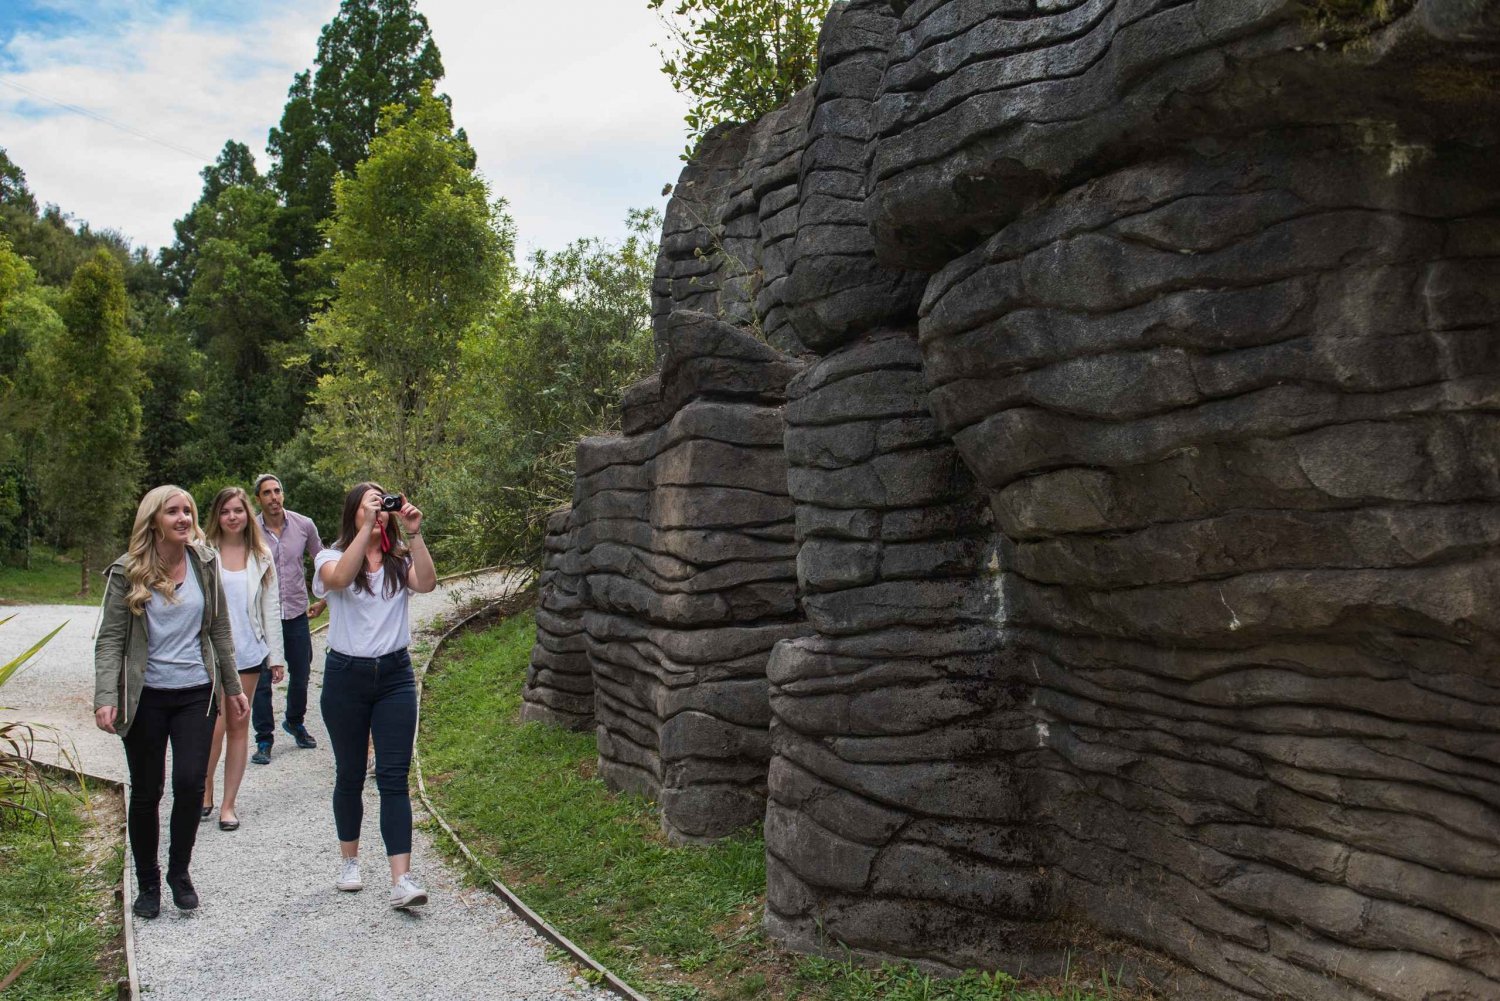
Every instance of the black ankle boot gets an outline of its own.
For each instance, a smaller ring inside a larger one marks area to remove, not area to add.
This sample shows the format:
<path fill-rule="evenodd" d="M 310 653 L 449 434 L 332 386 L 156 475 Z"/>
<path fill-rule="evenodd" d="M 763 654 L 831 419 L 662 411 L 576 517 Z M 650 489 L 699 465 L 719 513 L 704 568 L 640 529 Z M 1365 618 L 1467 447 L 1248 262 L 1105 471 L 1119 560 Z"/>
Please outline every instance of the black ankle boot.
<path fill-rule="evenodd" d="M 187 872 L 173 873 L 169 872 L 166 877 L 166 881 L 172 892 L 173 900 L 177 908 L 181 910 L 189 910 L 196 909 L 199 905 L 199 899 Z"/>
<path fill-rule="evenodd" d="M 157 881 L 150 883 L 141 883 L 138 887 L 139 892 L 132 906 L 133 913 L 137 916 L 146 919 L 153 919 L 159 916 L 160 910 L 160 884 L 158 876 Z"/>

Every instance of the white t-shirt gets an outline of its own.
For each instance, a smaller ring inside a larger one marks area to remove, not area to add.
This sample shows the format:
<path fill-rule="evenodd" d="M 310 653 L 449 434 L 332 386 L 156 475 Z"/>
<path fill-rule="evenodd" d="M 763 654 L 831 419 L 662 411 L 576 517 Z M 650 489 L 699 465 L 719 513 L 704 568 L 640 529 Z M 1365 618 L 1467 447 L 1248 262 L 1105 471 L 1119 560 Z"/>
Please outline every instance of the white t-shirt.
<path fill-rule="evenodd" d="M 366 658 L 378 657 L 408 647 L 410 643 L 408 612 L 410 589 L 402 588 L 389 598 L 384 595 L 385 568 L 367 575 L 372 594 L 356 590 L 353 584 L 338 590 L 328 590 L 321 576 L 321 569 L 327 564 L 336 564 L 343 554 L 340 549 L 326 548 L 315 557 L 312 591 L 315 597 L 327 600 L 330 614 L 329 648 L 346 656 Z"/>
<path fill-rule="evenodd" d="M 248 569 L 233 571 L 223 567 L 222 562 L 220 575 L 232 626 L 237 670 L 244 671 L 260 667 L 269 655 L 270 649 L 251 620 Z"/>

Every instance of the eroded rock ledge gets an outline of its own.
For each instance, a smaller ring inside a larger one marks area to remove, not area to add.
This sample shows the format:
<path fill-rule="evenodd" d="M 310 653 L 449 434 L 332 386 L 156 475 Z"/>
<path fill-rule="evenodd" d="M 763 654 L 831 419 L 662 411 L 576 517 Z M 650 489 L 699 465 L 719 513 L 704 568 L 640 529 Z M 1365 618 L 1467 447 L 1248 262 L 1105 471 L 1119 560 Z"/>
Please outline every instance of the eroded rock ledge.
<path fill-rule="evenodd" d="M 1500 307 L 1500 0 L 1397 0 L 1385 5 L 1277 0 L 848 0 L 829 15 L 817 83 L 767 119 L 716 134 L 684 173 L 667 216 L 654 299 L 660 374 L 629 394 L 624 436 L 581 445 L 574 509 L 552 531 L 528 713 L 570 726 L 595 719 L 605 780 L 659 797 L 668 833 L 709 839 L 765 816 L 769 933 L 796 948 L 912 958 L 943 969 L 998 965 L 1040 972 L 1096 961 L 1150 980 L 1166 997 L 1324 1001 L 1491 1001 L 1500 996 Z"/>

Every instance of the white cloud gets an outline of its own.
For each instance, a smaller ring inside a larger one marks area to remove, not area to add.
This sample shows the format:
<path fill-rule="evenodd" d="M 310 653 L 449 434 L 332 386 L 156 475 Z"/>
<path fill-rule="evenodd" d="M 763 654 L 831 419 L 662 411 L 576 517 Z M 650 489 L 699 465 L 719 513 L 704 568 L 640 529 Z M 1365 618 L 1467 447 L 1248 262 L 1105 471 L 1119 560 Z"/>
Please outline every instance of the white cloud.
<path fill-rule="evenodd" d="M 80 107 L 196 155 L 187 154 L 0 85 L 0 134 L 11 158 L 25 170 L 34 194 L 98 228 L 112 228 L 153 249 L 171 240 L 171 222 L 189 208 L 201 188 L 199 172 L 230 138 L 262 151 L 268 128 L 278 118 L 292 74 L 309 60 L 322 22 L 337 6 L 330 4 L 261 4 L 261 18 L 237 26 L 196 22 L 184 13 L 153 14 L 131 3 L 126 19 L 95 18 L 86 31 L 53 37 L 19 33 L 5 47 L 10 70 L 0 77 L 51 100 Z"/>
<path fill-rule="evenodd" d="M 542 4 L 512 0 L 483 4 L 465 0 L 425 0 L 421 6 L 442 52 L 456 122 L 467 129 L 483 171 L 497 194 L 509 198 L 523 246 L 554 248 L 576 237 L 622 235 L 626 209 L 662 205 L 661 187 L 679 174 L 685 104 L 658 69 L 660 59 L 651 46 L 663 34 L 658 20 L 642 0 L 557 0 Z"/>
<path fill-rule="evenodd" d="M 260 2 L 235 21 L 206 20 L 181 9 L 166 13 L 142 0 L 69 0 L 51 5 L 84 16 L 80 29 L 59 35 L 19 32 L 5 45 L 0 80 L 90 111 L 204 158 L 198 159 L 0 85 L 0 143 L 26 172 L 34 194 L 98 228 L 113 228 L 152 250 L 172 240 L 171 222 L 189 208 L 202 186 L 198 173 L 229 138 L 249 144 L 265 169 L 264 144 L 269 128 L 278 121 L 293 74 L 311 65 L 320 28 L 337 11 L 337 0 Z M 643 0 L 496 0 L 424 0 L 419 7 L 428 18 L 448 71 L 441 88 L 452 96 L 456 121 L 466 128 L 494 192 L 509 198 L 523 246 L 555 247 L 581 235 L 619 236 L 627 208 L 661 204 L 660 185 L 677 177 L 685 104 L 660 73 L 652 44 L 662 32 Z"/>

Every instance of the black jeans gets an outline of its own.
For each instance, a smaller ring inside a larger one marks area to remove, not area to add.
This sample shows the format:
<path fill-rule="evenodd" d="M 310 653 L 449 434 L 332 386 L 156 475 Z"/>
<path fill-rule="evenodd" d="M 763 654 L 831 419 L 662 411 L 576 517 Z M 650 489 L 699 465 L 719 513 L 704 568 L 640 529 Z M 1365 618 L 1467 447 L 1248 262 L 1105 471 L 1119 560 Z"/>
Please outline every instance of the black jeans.
<path fill-rule="evenodd" d="M 128 810 L 127 825 L 139 886 L 159 885 L 159 805 L 164 791 L 166 751 L 169 741 L 172 751 L 172 806 L 169 824 L 168 874 L 187 873 L 197 833 L 212 735 L 215 721 L 210 702 L 212 685 L 206 684 L 186 689 L 143 689 L 134 720 L 123 740 L 132 789 Z"/>
<path fill-rule="evenodd" d="M 282 620 L 281 624 L 288 683 L 287 701 L 284 719 L 288 725 L 295 727 L 303 724 L 305 719 L 312 650 L 309 622 L 306 613 L 293 618 Z M 272 701 L 272 684 L 268 674 L 256 688 L 252 708 L 252 724 L 257 744 L 274 745 L 274 713 Z"/>
<path fill-rule="evenodd" d="M 354 658 L 330 649 L 327 655 L 320 706 L 335 758 L 333 809 L 338 840 L 345 842 L 359 840 L 363 814 L 362 791 L 365 779 L 367 741 L 373 739 L 376 755 L 376 784 L 380 794 L 380 827 L 387 855 L 407 854 L 411 851 L 412 819 L 408 779 L 417 719 L 417 694 L 411 661 L 406 649 L 375 658 Z"/>

